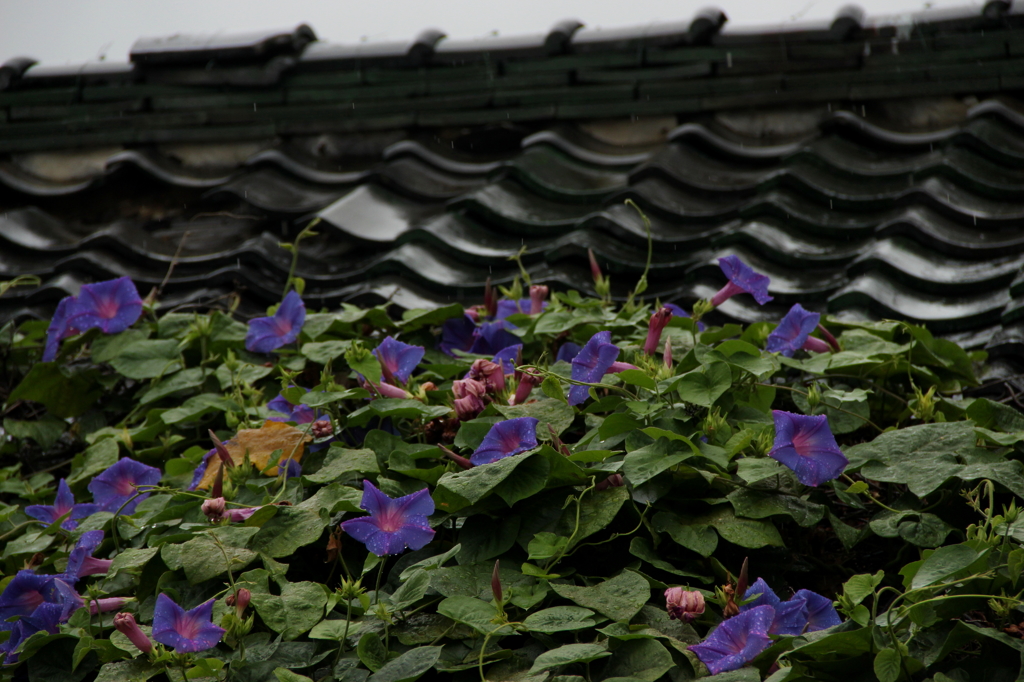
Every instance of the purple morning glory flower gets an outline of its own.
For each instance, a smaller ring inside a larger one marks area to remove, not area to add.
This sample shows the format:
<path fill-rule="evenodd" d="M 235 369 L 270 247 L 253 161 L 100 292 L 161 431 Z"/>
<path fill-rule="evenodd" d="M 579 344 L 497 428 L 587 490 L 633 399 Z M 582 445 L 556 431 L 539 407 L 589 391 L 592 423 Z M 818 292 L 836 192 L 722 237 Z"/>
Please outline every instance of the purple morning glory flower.
<path fill-rule="evenodd" d="M 67 322 L 69 326 L 82 330 L 97 328 L 107 334 L 115 334 L 126 330 L 140 317 L 143 303 L 133 282 L 129 277 L 122 277 L 113 280 L 82 286 L 79 295 L 73 300 L 68 313 Z"/>
<path fill-rule="evenodd" d="M 42 359 L 46 363 L 56 358 L 60 342 L 65 338 L 81 333 L 79 329 L 68 324 L 68 317 L 75 298 L 70 296 L 60 301 L 49 326 L 47 332 L 47 338 Z"/>
<path fill-rule="evenodd" d="M 578 354 L 582 348 L 580 345 L 573 342 L 565 342 L 559 349 L 555 360 L 556 362 L 561 361 L 571 362 Z"/>
<path fill-rule="evenodd" d="M 268 419 L 272 421 L 289 421 L 298 424 L 304 424 L 312 422 L 320 416 L 314 408 L 303 404 L 295 405 L 279 393 L 275 398 L 268 402 L 267 406 L 270 410 L 278 412 L 286 416 L 284 418 L 273 416 Z M 310 389 L 303 389 L 308 393 Z"/>
<path fill-rule="evenodd" d="M 422 347 L 403 343 L 387 336 L 372 353 L 380 362 L 386 380 L 390 374 L 391 379 L 390 383 L 398 382 L 407 383 L 412 372 L 423 358 L 426 350 Z"/>
<path fill-rule="evenodd" d="M 340 525 L 344 531 L 364 544 L 371 553 L 382 556 L 400 553 L 406 549 L 418 550 L 430 542 L 435 532 L 429 525 L 427 517 L 434 512 L 435 506 L 428 489 L 424 489 L 393 500 L 367 480 L 363 483 L 364 491 L 360 507 L 369 512 L 369 516 L 359 517 L 345 521 Z"/>
<path fill-rule="evenodd" d="M 66 620 L 72 612 L 82 605 L 82 601 L 73 587 L 58 576 L 37 574 L 30 570 L 22 570 L 8 583 L 0 597 L 0 623 L 16 616 L 31 616 L 45 603 L 58 605 L 61 621 Z"/>
<path fill-rule="evenodd" d="M 115 334 L 124 331 L 137 321 L 141 314 L 143 303 L 132 280 L 126 276 L 117 279 L 82 286 L 78 296 L 65 297 L 59 304 L 47 332 L 47 339 L 42 360 L 51 361 L 55 358 L 61 340 L 92 328 L 97 328 L 107 334 Z"/>
<path fill-rule="evenodd" d="M 776 328 L 768 336 L 766 346 L 767 352 L 778 352 L 787 357 L 791 357 L 796 350 L 803 348 L 810 342 L 816 352 L 823 352 L 829 350 L 826 343 L 809 336 L 817 327 L 821 314 L 807 311 L 799 304 L 795 304 L 785 316 Z M 824 351 L 820 349 L 823 345 Z M 817 344 L 812 343 L 817 340 Z"/>
<path fill-rule="evenodd" d="M 708 668 L 713 675 L 738 669 L 750 662 L 772 643 L 767 634 L 775 615 L 774 610 L 771 606 L 764 605 L 750 609 L 724 621 L 700 644 L 688 647 Z"/>
<path fill-rule="evenodd" d="M 44 631 L 55 635 L 59 630 L 59 624 L 68 618 L 66 616 L 62 618 L 63 610 L 61 604 L 43 603 L 30 615 L 22 616 L 19 620 L 13 623 L 3 623 L 10 628 L 0 627 L 0 631 L 9 629 L 11 634 L 7 641 L 0 643 L 0 652 L 7 654 L 3 662 L 10 664 L 17 663 L 19 655 L 16 651 L 24 641 L 37 632 Z"/>
<path fill-rule="evenodd" d="M 141 463 L 129 458 L 123 458 L 96 477 L 89 483 L 88 488 L 93 494 L 95 502 L 101 507 L 101 511 L 115 512 L 138 492 L 135 486 L 155 486 L 160 480 L 162 475 L 159 469 Z M 125 515 L 133 514 L 138 504 L 149 496 L 149 493 L 144 493 L 127 504 L 121 513 Z"/>
<path fill-rule="evenodd" d="M 778 635 L 798 635 L 803 632 L 807 623 L 806 600 L 796 597 L 784 603 L 766 583 L 763 579 L 759 578 L 754 584 L 749 587 L 744 595 L 745 600 L 758 595 L 756 599 L 741 607 L 741 612 L 761 606 L 771 606 L 776 613 L 767 633 Z"/>
<path fill-rule="evenodd" d="M 497 301 L 497 308 L 495 316 L 495 320 L 503 320 L 509 316 L 515 314 L 530 314 L 531 306 L 531 298 L 513 299 L 503 299 Z"/>
<path fill-rule="evenodd" d="M 469 315 L 465 314 L 463 316 L 446 320 L 442 325 L 442 337 L 439 347 L 441 351 L 451 356 L 455 356 L 454 350 L 468 351 L 473 346 L 476 323 Z"/>
<path fill-rule="evenodd" d="M 842 622 L 831 600 L 810 590 L 802 589 L 794 594 L 794 599 L 799 598 L 805 600 L 807 612 L 807 624 L 806 631 L 811 632 L 822 630 L 838 625 Z"/>
<path fill-rule="evenodd" d="M 178 653 L 192 653 L 214 648 L 226 631 L 212 623 L 213 598 L 190 610 L 186 611 L 165 594 L 161 593 L 157 598 L 153 619 L 152 638 L 156 641 L 172 648 Z"/>
<path fill-rule="evenodd" d="M 670 303 L 666 303 L 662 306 L 667 308 L 672 312 L 674 316 L 690 318 L 690 315 L 685 310 L 676 304 Z M 707 328 L 703 323 L 698 321 L 696 326 L 697 326 L 698 331 L 703 331 Z"/>
<path fill-rule="evenodd" d="M 29 516 L 49 525 L 70 512 L 70 516 L 62 522 L 61 527 L 65 530 L 74 530 L 77 526 L 77 520 L 84 518 L 99 510 L 99 505 L 86 503 L 76 504 L 72 493 L 64 478 L 59 483 L 55 501 L 53 505 L 30 505 L 25 508 L 25 513 Z"/>
<path fill-rule="evenodd" d="M 603 331 L 595 334 L 572 360 L 572 380 L 590 383 L 599 383 L 601 379 L 611 368 L 621 350 L 615 345 L 611 343 L 611 332 Z M 584 386 L 574 385 L 569 389 L 569 405 L 576 405 L 585 402 L 588 396 L 588 387 Z"/>
<path fill-rule="evenodd" d="M 300 295 L 292 289 L 284 298 L 274 315 L 269 317 L 261 317 L 250 320 L 249 327 L 245 342 L 246 349 L 253 352 L 268 353 L 287 344 L 294 342 L 297 338 L 305 320 L 306 310 Z"/>
<path fill-rule="evenodd" d="M 492 426 L 470 459 L 471 463 L 476 466 L 491 463 L 504 458 L 516 455 L 537 447 L 536 427 L 540 420 L 530 417 L 520 417 L 497 423 Z"/>
<path fill-rule="evenodd" d="M 512 326 L 503 320 L 481 324 L 473 333 L 474 340 L 469 352 L 482 355 L 493 355 L 510 346 L 521 344 L 522 340 L 518 337 L 508 332 L 507 328 Z"/>
<path fill-rule="evenodd" d="M 514 374 L 516 364 L 523 347 L 522 343 L 506 347 L 494 354 L 492 362 L 502 365 L 502 370 L 505 375 Z"/>
<path fill-rule="evenodd" d="M 750 293 L 760 306 L 774 299 L 768 293 L 769 277 L 756 273 L 736 256 L 719 257 L 720 268 L 730 281 L 712 297 L 711 304 L 717 307 L 732 296 L 743 293 Z"/>
<path fill-rule="evenodd" d="M 100 530 L 84 532 L 69 555 L 67 565 L 64 572 L 60 578 L 73 585 L 82 577 L 90 575 L 106 573 L 112 561 L 92 558 L 93 554 L 103 541 L 104 532 Z"/>
<path fill-rule="evenodd" d="M 776 436 L 769 456 L 792 469 L 801 483 L 810 486 L 815 486 L 838 477 L 843 471 L 848 463 L 848 459 L 841 451 L 828 425 L 828 421 L 826 415 L 806 416 L 773 409 Z"/>

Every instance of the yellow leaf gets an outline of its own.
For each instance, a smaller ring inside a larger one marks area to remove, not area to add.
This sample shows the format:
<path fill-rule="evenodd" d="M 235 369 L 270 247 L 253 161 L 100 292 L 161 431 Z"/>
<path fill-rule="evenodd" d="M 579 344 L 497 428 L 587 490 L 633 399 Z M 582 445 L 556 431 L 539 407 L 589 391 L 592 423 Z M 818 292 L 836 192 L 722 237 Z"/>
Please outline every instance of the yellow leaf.
<path fill-rule="evenodd" d="M 260 429 L 244 429 L 239 431 L 236 436 L 224 443 L 235 464 L 242 464 L 247 451 L 250 461 L 257 470 L 261 471 L 269 465 L 271 454 L 276 450 L 282 450 L 280 461 L 290 458 L 300 463 L 305 450 L 305 444 L 312 441 L 312 437 L 306 434 L 302 430 L 284 423 L 267 420 Z M 220 460 L 215 456 L 211 458 L 197 489 L 210 489 L 220 467 Z M 276 476 L 279 469 L 275 466 L 268 471 L 267 475 Z"/>

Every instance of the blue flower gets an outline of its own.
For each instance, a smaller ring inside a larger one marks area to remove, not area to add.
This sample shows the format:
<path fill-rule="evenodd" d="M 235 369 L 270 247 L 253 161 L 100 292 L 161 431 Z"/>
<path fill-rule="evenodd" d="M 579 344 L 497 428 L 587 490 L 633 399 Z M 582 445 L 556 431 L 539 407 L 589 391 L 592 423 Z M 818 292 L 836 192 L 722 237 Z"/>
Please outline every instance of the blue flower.
<path fill-rule="evenodd" d="M 304 424 L 312 422 L 320 416 L 314 408 L 304 404 L 295 405 L 279 393 L 275 398 L 268 402 L 267 408 L 284 415 L 284 418 L 273 416 L 269 417 L 269 421 L 279 421 L 294 422 L 297 424 Z M 308 394 L 310 389 L 305 389 Z"/>
<path fill-rule="evenodd" d="M 759 578 L 755 583 L 748 588 L 743 598 L 746 600 L 758 595 L 756 599 L 741 607 L 741 612 L 760 606 L 771 606 L 775 612 L 773 620 L 767 633 L 777 635 L 798 635 L 803 632 L 807 624 L 807 611 L 806 602 L 803 598 L 797 597 L 783 603 L 763 579 Z"/>
<path fill-rule="evenodd" d="M 157 484 L 162 476 L 160 470 L 128 458 L 123 458 L 96 477 L 89 483 L 88 487 L 101 511 L 115 512 L 138 492 L 136 486 L 152 486 Z M 125 515 L 133 514 L 138 504 L 149 496 L 149 493 L 144 493 L 125 506 L 121 513 Z"/>
<path fill-rule="evenodd" d="M 179 653 L 192 653 L 214 648 L 226 631 L 212 623 L 213 598 L 190 610 L 186 611 L 165 594 L 161 593 L 157 597 L 153 618 L 152 637 L 158 642 L 170 647 Z"/>
<path fill-rule="evenodd" d="M 251 320 L 245 342 L 246 349 L 253 352 L 266 353 L 293 342 L 297 339 L 305 320 L 306 311 L 305 306 L 299 294 L 293 290 L 286 295 L 273 316 L 256 318 Z"/>
<path fill-rule="evenodd" d="M 705 664 L 713 675 L 738 669 L 750 662 L 772 643 L 767 633 L 775 617 L 775 611 L 771 606 L 761 605 L 750 609 L 724 621 L 700 645 L 692 645 L 688 648 Z"/>
<path fill-rule="evenodd" d="M 799 304 L 795 304 L 778 325 L 768 336 L 766 346 L 767 352 L 778 352 L 787 357 L 792 357 L 795 351 L 804 348 L 806 343 L 811 340 L 810 335 L 816 328 L 820 319 L 820 314 L 807 311 Z M 828 350 L 827 344 L 817 339 L 812 339 Z M 811 350 L 819 350 L 820 346 L 815 345 Z"/>
<path fill-rule="evenodd" d="M 578 354 L 581 350 L 581 346 L 573 342 L 566 342 L 560 347 L 556 356 L 556 362 L 561 361 L 571 362 Z"/>
<path fill-rule="evenodd" d="M 124 331 L 137 321 L 141 314 L 143 303 L 131 278 L 122 277 L 116 279 L 82 286 L 78 296 L 67 297 L 60 302 L 48 329 L 43 361 L 51 361 L 55 358 L 60 340 L 96 327 L 106 334 L 115 334 Z"/>
<path fill-rule="evenodd" d="M 842 622 L 831 600 L 810 590 L 802 589 L 794 594 L 794 599 L 802 599 L 806 602 L 807 616 L 807 624 L 806 631 L 811 632 L 822 630 L 838 625 Z"/>
<path fill-rule="evenodd" d="M 521 339 L 507 331 L 507 328 L 515 328 L 510 323 L 499 321 L 484 323 L 473 331 L 473 343 L 469 350 L 470 353 L 482 355 L 493 355 L 508 347 L 522 343 Z"/>
<path fill-rule="evenodd" d="M 400 382 L 404 384 L 408 382 L 412 372 L 423 358 L 426 350 L 421 346 L 406 344 L 387 336 L 372 353 L 379 361 L 385 378 L 391 383 Z"/>
<path fill-rule="evenodd" d="M 58 489 L 54 505 L 30 505 L 25 508 L 25 514 L 48 525 L 53 523 L 66 514 L 71 514 L 62 522 L 61 527 L 65 530 L 74 530 L 77 526 L 77 520 L 84 518 L 99 510 L 99 505 L 95 504 L 83 503 L 76 504 L 72 493 L 64 478 L 58 483 Z"/>
<path fill-rule="evenodd" d="M 476 466 L 491 463 L 538 447 L 538 442 L 536 436 L 536 427 L 540 420 L 530 417 L 521 417 L 503 421 L 493 425 L 469 460 Z"/>
<path fill-rule="evenodd" d="M 455 356 L 454 350 L 468 351 L 473 346 L 476 323 L 469 315 L 464 314 L 463 316 L 446 320 L 442 325 L 442 337 L 439 347 L 441 351 L 451 356 Z"/>
<path fill-rule="evenodd" d="M 793 470 L 798 480 L 805 485 L 817 486 L 824 482 L 837 478 L 845 469 L 849 459 L 842 453 L 829 427 L 826 415 L 805 416 L 774 409 L 773 414 L 776 433 L 774 442 L 769 456 Z"/>
<path fill-rule="evenodd" d="M 516 364 L 520 357 L 523 346 L 521 343 L 504 348 L 493 355 L 492 362 L 502 365 L 502 370 L 505 375 L 514 374 Z"/>
<path fill-rule="evenodd" d="M 59 578 L 74 586 L 81 577 L 90 575 L 106 573 L 113 560 L 94 559 L 92 555 L 103 541 L 104 532 L 100 530 L 84 532 L 69 555 L 67 565 L 64 572 Z"/>
<path fill-rule="evenodd" d="M 769 277 L 756 273 L 736 256 L 719 257 L 720 268 L 730 281 L 712 297 L 711 304 L 716 307 L 720 305 L 726 300 L 737 294 L 746 293 L 751 294 L 760 306 L 774 299 L 768 293 Z"/>
<path fill-rule="evenodd" d="M 406 549 L 418 550 L 430 542 L 435 532 L 429 525 L 427 517 L 434 512 L 435 506 L 428 489 L 423 489 L 409 495 L 394 499 L 383 493 L 367 480 L 364 484 L 364 492 L 360 507 L 369 512 L 369 516 L 359 517 L 345 521 L 340 525 L 344 531 L 367 546 L 368 550 L 378 556 L 382 556 L 400 553 Z"/>
<path fill-rule="evenodd" d="M 611 332 L 603 331 L 595 334 L 572 360 L 572 371 L 571 378 L 576 381 L 591 383 L 599 383 L 601 379 L 611 368 L 621 350 L 615 345 L 611 343 Z M 586 401 L 589 394 L 586 386 L 574 385 L 570 388 L 568 397 L 570 405 L 577 405 Z"/>
<path fill-rule="evenodd" d="M 495 317 L 496 320 L 503 320 L 509 316 L 515 314 L 530 314 L 531 308 L 531 298 L 513 299 L 507 299 L 503 298 L 497 302 L 497 307 Z"/>

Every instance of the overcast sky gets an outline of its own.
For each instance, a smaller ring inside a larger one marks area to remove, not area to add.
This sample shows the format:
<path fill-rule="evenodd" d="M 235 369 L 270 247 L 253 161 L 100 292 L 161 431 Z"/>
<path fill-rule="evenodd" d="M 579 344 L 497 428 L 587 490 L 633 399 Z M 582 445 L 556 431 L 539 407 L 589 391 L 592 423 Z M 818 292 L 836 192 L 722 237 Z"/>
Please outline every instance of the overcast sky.
<path fill-rule="evenodd" d="M 308 23 L 322 40 L 337 42 L 407 40 L 429 26 L 438 28 L 455 38 L 483 37 L 496 31 L 504 35 L 545 32 L 558 20 L 574 17 L 590 27 L 609 28 L 688 19 L 701 8 L 713 3 L 725 11 L 730 20 L 726 28 L 758 26 L 813 20 L 830 20 L 847 0 L 722 0 L 718 2 L 675 0 L 451 0 L 436 3 L 415 0 L 0 0 L 0 62 L 14 56 L 30 56 L 46 64 L 78 63 L 102 58 L 124 61 L 136 37 L 290 27 L 299 23 Z M 972 7 L 979 11 L 983 3 L 960 0 L 864 0 L 858 3 L 871 17 L 897 17 L 930 8 Z"/>

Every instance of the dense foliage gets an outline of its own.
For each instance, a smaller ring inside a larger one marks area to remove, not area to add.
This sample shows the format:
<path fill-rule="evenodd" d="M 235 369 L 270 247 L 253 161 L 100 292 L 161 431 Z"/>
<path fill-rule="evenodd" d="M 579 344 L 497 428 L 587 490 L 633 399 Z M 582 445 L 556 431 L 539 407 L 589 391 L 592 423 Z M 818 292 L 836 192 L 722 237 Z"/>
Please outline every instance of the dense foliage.
<path fill-rule="evenodd" d="M 970 394 L 982 354 L 973 355 L 917 326 L 895 321 L 839 322 L 796 308 L 781 322 L 715 326 L 713 308 L 731 295 L 768 297 L 746 265 L 723 258 L 730 282 L 715 300 L 697 303 L 698 323 L 677 308 L 591 298 L 534 287 L 467 311 L 458 305 L 391 315 L 387 306 L 306 312 L 297 287 L 267 317 L 243 323 L 228 310 L 156 312 L 125 279 L 94 286 L 63 302 L 53 322 L 9 324 L 0 331 L 6 394 L 0 492 L 2 674 L 34 680 L 324 680 L 394 682 L 422 679 L 556 681 L 692 679 L 722 669 L 716 680 L 1017 680 L 1024 648 L 1020 593 L 1024 527 L 1015 498 L 1024 495 L 1024 416 L 1004 404 Z"/>

